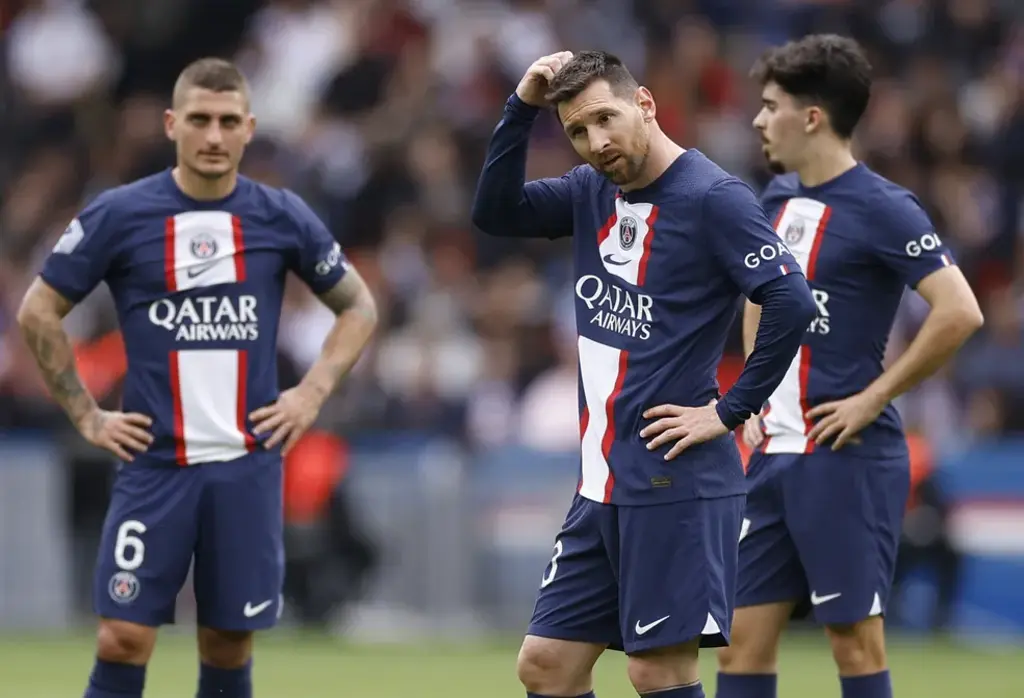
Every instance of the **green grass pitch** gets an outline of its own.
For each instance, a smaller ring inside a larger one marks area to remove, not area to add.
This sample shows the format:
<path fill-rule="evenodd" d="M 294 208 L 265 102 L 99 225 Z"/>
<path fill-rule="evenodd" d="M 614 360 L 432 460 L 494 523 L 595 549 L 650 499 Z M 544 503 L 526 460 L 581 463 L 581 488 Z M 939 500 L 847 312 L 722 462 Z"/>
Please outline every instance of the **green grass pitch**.
<path fill-rule="evenodd" d="M 416 645 L 359 645 L 279 631 L 259 638 L 255 669 L 255 695 L 260 698 L 336 698 L 340 696 L 387 698 L 523 698 L 513 670 L 517 641 L 467 644 L 427 643 Z M 889 644 L 896 695 L 914 698 L 1024 698 L 1024 647 L 992 646 L 983 648 L 928 641 L 894 641 Z M 88 636 L 55 637 L 0 635 L 0 695 L 21 698 L 74 698 L 80 696 L 91 664 L 92 642 Z M 839 687 L 824 638 L 795 634 L 786 640 L 781 661 L 780 698 L 825 698 L 839 695 Z M 187 634 L 164 633 L 149 671 L 146 698 L 191 698 L 194 694 L 196 666 L 193 641 Z M 625 698 L 635 695 L 625 677 L 623 655 L 609 652 L 598 665 L 595 688 L 598 698 Z M 714 657 L 709 651 L 704 658 L 705 691 L 713 697 Z"/>

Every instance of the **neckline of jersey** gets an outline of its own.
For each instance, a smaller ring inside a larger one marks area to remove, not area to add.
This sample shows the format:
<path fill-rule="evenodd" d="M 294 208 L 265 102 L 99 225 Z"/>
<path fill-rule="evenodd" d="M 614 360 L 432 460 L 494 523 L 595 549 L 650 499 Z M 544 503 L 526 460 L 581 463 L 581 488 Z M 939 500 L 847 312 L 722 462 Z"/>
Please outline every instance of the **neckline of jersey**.
<path fill-rule="evenodd" d="M 200 200 L 189 196 L 179 187 L 172 174 L 173 168 L 169 167 L 164 170 L 164 178 L 173 195 L 188 206 L 197 209 L 216 209 L 221 208 L 238 195 L 243 185 L 243 178 L 239 175 L 234 188 L 227 196 L 217 199 Z"/>
<path fill-rule="evenodd" d="M 829 180 L 814 186 L 810 186 L 804 185 L 797 176 L 798 187 L 800 192 L 808 194 L 820 193 L 826 191 L 863 171 L 866 166 L 859 161 L 852 167 Z"/>
<path fill-rule="evenodd" d="M 670 164 L 663 173 L 650 183 L 644 187 L 626 192 L 619 189 L 618 193 L 621 198 L 628 202 L 637 198 L 647 197 L 656 192 L 664 185 L 671 180 L 668 175 L 678 168 L 682 167 L 685 161 L 696 155 L 701 155 L 700 151 L 695 148 L 688 148 L 674 160 Z"/>

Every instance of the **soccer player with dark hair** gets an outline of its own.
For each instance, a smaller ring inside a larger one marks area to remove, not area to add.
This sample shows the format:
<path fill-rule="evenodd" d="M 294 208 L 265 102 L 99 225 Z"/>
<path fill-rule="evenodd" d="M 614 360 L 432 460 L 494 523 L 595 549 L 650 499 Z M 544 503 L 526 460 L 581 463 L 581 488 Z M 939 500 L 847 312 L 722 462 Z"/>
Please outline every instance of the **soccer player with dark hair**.
<path fill-rule="evenodd" d="M 238 165 L 255 129 L 245 79 L 232 63 L 204 58 L 182 71 L 164 121 L 167 135 L 177 146 L 177 166 L 100 194 L 70 223 L 24 298 L 17 318 L 51 393 L 87 441 L 114 453 L 121 461 L 103 531 L 94 580 L 94 609 L 100 617 L 95 661 L 85 698 L 140 698 L 159 626 L 174 621 L 175 601 L 192 565 L 198 616 L 199 698 L 250 698 L 253 631 L 272 627 L 279 616 L 284 559 L 282 536 L 282 456 L 314 421 L 322 403 L 358 359 L 376 324 L 375 305 L 369 291 L 328 230 L 296 194 L 260 185 L 237 174 Z M 103 280 L 108 284 L 117 308 L 128 360 L 121 411 L 103 411 L 82 384 L 62 319 Z M 276 343 L 285 277 L 292 270 L 338 315 L 318 359 L 297 387 L 278 393 Z"/>
<path fill-rule="evenodd" d="M 590 51 L 577 54 L 561 53 L 541 58 L 527 70 L 493 135 L 474 201 L 473 222 L 487 234 L 516 237 L 573 237 L 580 386 L 581 473 L 578 488 L 542 579 L 533 617 L 519 655 L 518 674 L 530 697 L 593 697 L 591 671 L 606 648 L 626 651 L 630 678 L 637 692 L 667 698 L 703 697 L 697 662 L 699 648 L 728 642 L 745 485 L 737 444 L 728 433 L 757 411 L 781 381 L 814 314 L 814 304 L 800 268 L 773 230 L 753 191 L 695 150 L 684 150 L 659 130 L 654 99 L 613 55 Z M 525 182 L 528 137 L 537 114 L 545 105 L 553 105 L 567 137 L 586 164 L 556 178 Z M 763 307 L 764 321 L 742 375 L 728 393 L 720 397 L 715 373 L 742 294 Z"/>
<path fill-rule="evenodd" d="M 798 259 L 811 286 L 817 313 L 794 360 L 761 415 L 748 419 L 743 436 L 756 451 L 747 470 L 750 487 L 742 529 L 737 596 L 731 646 L 719 652 L 718 698 L 774 698 L 776 694 L 776 655 L 780 636 L 791 614 L 812 608 L 816 619 L 825 625 L 840 676 L 843 698 L 888 698 L 892 692 L 885 651 L 883 623 L 910 479 L 908 448 L 892 400 L 938 370 L 983 322 L 975 297 L 915 196 L 860 164 L 851 152 L 851 136 L 869 101 L 872 70 L 856 42 L 833 35 L 813 35 L 768 51 L 751 72 L 762 87 L 762 107 L 754 121 L 770 168 L 779 175 L 766 188 L 762 200 L 780 239 Z M 932 306 L 929 315 L 907 351 L 883 371 L 884 349 L 905 290 L 915 289 Z M 766 310 L 755 301 L 746 305 L 743 324 L 746 349 L 754 352 Z"/>

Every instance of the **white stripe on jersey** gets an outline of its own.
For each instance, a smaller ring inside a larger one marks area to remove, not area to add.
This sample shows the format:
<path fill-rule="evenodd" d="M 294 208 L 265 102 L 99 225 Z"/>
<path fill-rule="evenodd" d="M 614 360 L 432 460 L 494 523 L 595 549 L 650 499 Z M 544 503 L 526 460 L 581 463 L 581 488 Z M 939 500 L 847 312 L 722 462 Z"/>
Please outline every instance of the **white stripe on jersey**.
<path fill-rule="evenodd" d="M 650 203 L 628 203 L 621 198 L 616 198 L 614 222 L 599 242 L 599 254 L 606 271 L 634 285 L 643 285 L 652 233 L 651 228 L 657 215 L 657 209 Z"/>
<path fill-rule="evenodd" d="M 607 502 L 610 486 L 614 482 L 607 458 L 608 451 L 614 438 L 614 422 L 613 403 L 619 391 L 625 374 L 627 353 L 581 336 L 578 341 L 579 365 L 585 402 L 585 412 L 581 445 L 582 470 L 579 494 L 585 498 L 600 502 Z"/>
<path fill-rule="evenodd" d="M 228 461 L 243 457 L 252 450 L 252 438 L 244 430 L 246 414 L 245 395 L 246 352 L 237 350 L 185 350 L 171 352 L 172 378 L 177 384 L 172 386 L 176 417 L 176 436 L 180 437 L 178 448 L 178 465 Z"/>
<path fill-rule="evenodd" d="M 170 290 L 184 290 L 244 280 L 244 268 L 241 264 L 241 223 L 229 213 L 220 211 L 193 211 L 179 214 L 168 220 L 168 248 L 167 271 L 169 286 L 173 274 L 173 284 Z"/>
<path fill-rule="evenodd" d="M 769 407 L 763 420 L 767 441 L 764 447 L 766 453 L 805 453 L 814 447 L 805 436 L 810 431 L 810 425 L 804 416 L 806 408 L 807 388 L 811 360 L 810 347 L 802 346 L 794 357 L 781 383 L 769 400 Z M 829 208 L 821 202 L 806 198 L 793 198 L 788 201 L 779 212 L 775 226 L 776 232 L 789 249 L 803 270 L 808 280 L 813 280 L 819 247 L 830 213 Z"/>

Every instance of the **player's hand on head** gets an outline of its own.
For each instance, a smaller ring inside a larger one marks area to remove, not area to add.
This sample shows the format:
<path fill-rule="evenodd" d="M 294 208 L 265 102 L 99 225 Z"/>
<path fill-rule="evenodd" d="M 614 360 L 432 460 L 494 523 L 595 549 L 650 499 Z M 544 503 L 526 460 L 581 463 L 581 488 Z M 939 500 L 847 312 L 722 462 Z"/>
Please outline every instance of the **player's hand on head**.
<path fill-rule="evenodd" d="M 885 400 L 869 391 L 865 391 L 844 399 L 821 404 L 806 412 L 806 419 L 816 421 L 807 438 L 820 446 L 832 440 L 831 450 L 837 451 L 848 444 L 860 444 L 861 440 L 857 434 L 877 419 L 887 404 Z"/>
<path fill-rule="evenodd" d="M 545 105 L 545 95 L 548 90 L 550 82 L 554 77 L 573 57 L 572 52 L 564 51 L 539 58 L 527 70 L 516 89 L 516 95 L 525 103 L 533 106 L 540 107 Z"/>
<path fill-rule="evenodd" d="M 253 411 L 249 416 L 253 424 L 253 433 L 257 435 L 269 433 L 269 437 L 263 444 L 267 450 L 283 444 L 282 453 L 287 454 L 314 422 L 319 414 L 322 402 L 318 397 L 300 386 L 281 392 L 275 403 Z"/>
<path fill-rule="evenodd" d="M 753 415 L 744 423 L 743 430 L 743 439 L 745 444 L 752 448 L 756 448 L 761 445 L 765 438 L 761 416 L 759 415 Z"/>
<path fill-rule="evenodd" d="M 641 438 L 651 438 L 646 447 L 652 451 L 671 442 L 675 442 L 663 458 L 670 461 L 691 446 L 713 439 L 728 433 L 728 429 L 721 421 L 715 408 L 717 401 L 713 401 L 707 405 L 696 408 L 665 404 L 646 410 L 643 414 L 643 418 L 656 420 L 642 429 L 640 433 Z"/>
<path fill-rule="evenodd" d="M 76 426 L 84 438 L 93 445 L 113 453 L 124 462 L 133 462 L 135 453 L 145 453 L 154 440 L 148 429 L 152 426 L 152 419 L 144 414 L 101 410 L 96 410 L 87 416 Z"/>

